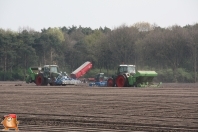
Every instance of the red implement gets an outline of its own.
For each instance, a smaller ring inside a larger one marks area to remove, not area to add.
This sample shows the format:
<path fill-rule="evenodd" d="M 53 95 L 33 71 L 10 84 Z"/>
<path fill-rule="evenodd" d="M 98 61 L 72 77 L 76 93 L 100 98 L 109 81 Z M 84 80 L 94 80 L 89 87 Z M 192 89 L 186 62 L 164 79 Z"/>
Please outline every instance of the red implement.
<path fill-rule="evenodd" d="M 76 79 L 82 76 L 89 71 L 92 67 L 92 63 L 88 61 L 83 64 L 81 66 L 71 73 L 71 78 L 72 78 Z"/>

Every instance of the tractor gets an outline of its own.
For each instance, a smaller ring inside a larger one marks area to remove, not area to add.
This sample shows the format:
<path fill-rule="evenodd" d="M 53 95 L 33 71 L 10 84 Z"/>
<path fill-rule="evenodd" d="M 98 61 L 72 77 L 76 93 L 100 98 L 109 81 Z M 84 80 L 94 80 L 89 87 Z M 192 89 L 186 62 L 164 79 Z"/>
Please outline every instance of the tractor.
<path fill-rule="evenodd" d="M 93 86 L 106 87 L 107 85 L 107 81 L 108 77 L 104 76 L 104 73 L 99 73 L 95 76 L 94 81 L 95 82 L 91 82 L 90 81 L 89 86 Z"/>
<path fill-rule="evenodd" d="M 153 84 L 153 78 L 157 76 L 158 74 L 154 71 L 137 71 L 135 65 L 119 65 L 117 71 L 116 75 L 111 76 L 113 77 L 108 78 L 107 82 L 107 86 L 110 87 L 115 87 L 113 86 L 120 87 L 156 87 L 160 86 L 161 83 L 157 84 Z"/>
<path fill-rule="evenodd" d="M 79 80 L 76 80 L 69 77 L 68 76 L 66 72 L 63 73 L 59 71 L 59 69 L 57 65 L 44 65 L 44 67 L 40 67 L 34 68 L 30 67 L 28 70 L 28 74 L 26 79 L 26 83 L 30 83 L 34 82 L 37 86 L 47 86 L 49 83 L 51 86 L 56 85 L 64 85 L 62 86 L 69 84 L 76 84 L 80 82 Z"/>

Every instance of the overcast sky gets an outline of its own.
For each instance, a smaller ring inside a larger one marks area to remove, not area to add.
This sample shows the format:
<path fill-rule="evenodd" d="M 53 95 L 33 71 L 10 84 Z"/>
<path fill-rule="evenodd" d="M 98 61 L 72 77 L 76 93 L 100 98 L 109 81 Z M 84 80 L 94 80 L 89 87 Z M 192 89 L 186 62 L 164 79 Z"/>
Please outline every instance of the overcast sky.
<path fill-rule="evenodd" d="M 42 28 L 57 27 L 64 27 L 62 26 L 71 27 L 72 25 L 76 26 L 89 27 L 93 29 L 107 27 L 113 29 L 123 24 L 130 26 L 138 22 L 148 22 L 151 24 L 156 24 L 161 27 L 166 27 L 171 26 L 176 24 L 182 26 L 184 26 L 188 24 L 192 25 L 198 22 L 198 0 L 0 0 L 0 28 L 13 30 L 18 31 L 19 27 L 28 27 L 40 32 Z"/>

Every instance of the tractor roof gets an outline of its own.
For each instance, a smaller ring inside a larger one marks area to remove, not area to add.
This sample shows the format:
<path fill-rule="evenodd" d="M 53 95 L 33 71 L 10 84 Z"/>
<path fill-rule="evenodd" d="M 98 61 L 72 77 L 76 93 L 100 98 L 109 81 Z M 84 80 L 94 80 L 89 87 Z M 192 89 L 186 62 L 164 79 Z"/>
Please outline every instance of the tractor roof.
<path fill-rule="evenodd" d="M 44 67 L 59 67 L 56 65 L 44 65 Z"/>
<path fill-rule="evenodd" d="M 135 65 L 126 65 L 122 64 L 118 66 L 134 66 L 135 68 Z"/>

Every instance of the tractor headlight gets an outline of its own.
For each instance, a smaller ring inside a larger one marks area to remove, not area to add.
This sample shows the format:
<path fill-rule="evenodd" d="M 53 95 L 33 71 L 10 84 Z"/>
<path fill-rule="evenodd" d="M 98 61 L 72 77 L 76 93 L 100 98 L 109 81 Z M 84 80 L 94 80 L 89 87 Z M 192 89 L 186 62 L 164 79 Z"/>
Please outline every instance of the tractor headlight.
<path fill-rule="evenodd" d="M 131 75 L 128 73 L 125 75 L 128 77 Z"/>

